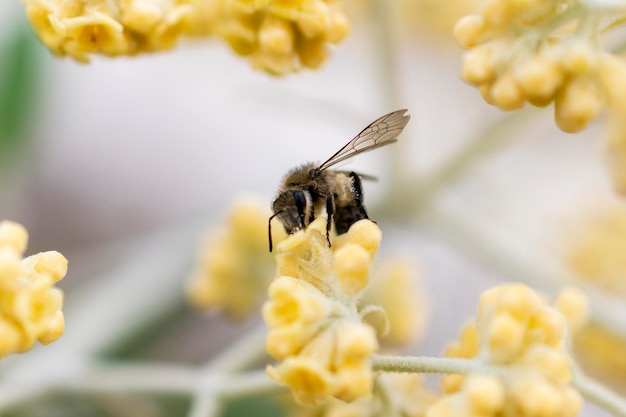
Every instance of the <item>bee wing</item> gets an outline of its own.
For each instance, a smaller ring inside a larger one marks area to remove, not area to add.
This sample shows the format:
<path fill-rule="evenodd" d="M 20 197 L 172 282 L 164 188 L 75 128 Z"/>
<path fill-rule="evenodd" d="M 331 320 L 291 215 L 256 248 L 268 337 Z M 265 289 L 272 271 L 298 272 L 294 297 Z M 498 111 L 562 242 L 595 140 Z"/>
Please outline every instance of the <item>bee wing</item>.
<path fill-rule="evenodd" d="M 317 168 L 319 171 L 324 170 L 336 164 L 359 154 L 396 142 L 398 137 L 410 119 L 410 115 L 406 114 L 407 109 L 402 109 L 390 113 L 379 118 L 370 124 L 332 156 Z"/>

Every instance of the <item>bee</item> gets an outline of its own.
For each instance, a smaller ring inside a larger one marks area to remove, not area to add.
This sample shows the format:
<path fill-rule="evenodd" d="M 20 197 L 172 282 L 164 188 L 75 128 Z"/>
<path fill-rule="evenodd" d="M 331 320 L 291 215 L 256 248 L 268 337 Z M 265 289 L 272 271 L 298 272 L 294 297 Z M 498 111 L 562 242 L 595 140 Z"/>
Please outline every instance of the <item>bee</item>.
<path fill-rule="evenodd" d="M 326 237 L 330 247 L 330 229 L 333 221 L 337 234 L 344 234 L 352 224 L 359 220 L 369 218 L 364 206 L 361 178 L 375 181 L 375 177 L 349 172 L 328 169 L 339 163 L 362 153 L 394 143 L 410 119 L 405 108 L 386 114 L 371 123 L 327 160 L 320 164 L 308 163 L 295 167 L 284 176 L 279 187 L 276 199 L 272 203 L 273 214 L 268 220 L 269 249 L 272 253 L 271 220 L 277 216 L 288 234 L 292 234 L 307 227 L 325 209 L 327 214 Z"/>

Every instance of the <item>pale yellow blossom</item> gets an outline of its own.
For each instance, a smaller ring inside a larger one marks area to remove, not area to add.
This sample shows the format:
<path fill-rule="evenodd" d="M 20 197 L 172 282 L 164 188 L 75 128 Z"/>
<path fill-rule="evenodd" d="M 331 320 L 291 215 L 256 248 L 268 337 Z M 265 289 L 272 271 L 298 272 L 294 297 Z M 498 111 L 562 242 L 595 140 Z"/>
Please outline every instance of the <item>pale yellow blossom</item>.
<path fill-rule="evenodd" d="M 216 23 L 216 34 L 227 42 L 236 53 L 243 56 L 248 56 L 253 67 L 271 74 L 280 75 L 306 68 L 318 68 L 327 58 L 330 46 L 341 42 L 350 31 L 350 23 L 342 9 L 342 2 L 337 0 L 262 1 L 224 0 L 215 0 L 220 4 L 219 19 Z"/>
<path fill-rule="evenodd" d="M 554 119 L 561 130 L 571 133 L 583 130 L 606 107 L 609 113 L 607 150 L 614 186 L 618 192 L 626 194 L 626 100 L 621 92 L 626 88 L 626 62 L 622 56 L 609 52 L 602 44 L 608 33 L 624 24 L 625 5 L 617 2 L 610 4 L 581 3 L 564 0 L 490 0 L 484 1 L 478 13 L 460 18 L 453 31 L 459 44 L 468 50 L 463 57 L 462 76 L 466 81 L 478 87 L 485 101 L 504 110 L 517 110 L 527 103 L 541 107 L 554 103 Z"/>
<path fill-rule="evenodd" d="M 335 399 L 331 399 L 323 405 L 315 407 L 290 407 L 288 416 L 293 417 L 384 417 L 389 416 L 424 417 L 427 410 L 437 397 L 435 393 L 427 387 L 420 375 L 414 374 L 402 374 L 386 373 L 378 376 L 375 381 L 375 386 L 372 396 L 368 398 L 360 398 L 352 402 L 346 402 Z"/>
<path fill-rule="evenodd" d="M 592 322 L 577 333 L 574 339 L 574 344 L 577 358 L 582 366 L 592 375 L 605 381 L 610 385 L 617 388 L 622 387 L 626 384 L 626 355 L 623 354 L 626 350 L 626 339 L 613 331 L 594 322 Z"/>
<path fill-rule="evenodd" d="M 34 30 L 45 45 L 53 52 L 59 55 L 68 55 L 81 62 L 88 62 L 91 55 L 123 56 L 173 49 L 183 36 L 215 36 L 226 42 L 237 54 L 248 57 L 253 67 L 274 75 L 280 75 L 306 68 L 318 68 L 327 59 L 331 45 L 340 43 L 350 32 L 350 23 L 342 8 L 342 0 L 262 1 L 232 0 L 23 0 L 28 17 Z"/>
<path fill-rule="evenodd" d="M 606 105 L 612 106 L 610 97 L 618 88 L 614 80 L 608 81 L 602 76 L 601 63 L 607 60 L 624 61 L 602 49 L 599 39 L 603 22 L 609 22 L 614 13 L 623 13 L 625 9 L 619 7 L 594 10 L 591 5 L 587 11 L 575 2 L 563 0 L 520 1 L 512 0 L 489 0 L 483 2 L 478 13 L 465 16 L 458 21 L 454 29 L 454 35 L 461 46 L 468 49 L 464 56 L 462 75 L 466 81 L 477 86 L 487 102 L 508 111 L 521 108 L 526 102 L 541 107 L 554 103 L 556 123 L 565 132 L 576 132 L 584 129 Z"/>
<path fill-rule="evenodd" d="M 624 248 L 626 244 L 626 208 L 617 206 L 601 209 L 578 227 L 567 246 L 566 262 L 570 269 L 585 282 L 593 285 L 608 293 L 624 298 L 626 297 L 626 258 L 624 254 Z"/>
<path fill-rule="evenodd" d="M 36 341 L 45 344 L 52 342 L 61 336 L 64 330 L 64 319 L 62 311 L 63 293 L 53 285 L 65 276 L 67 269 L 67 260 L 59 253 L 55 251 L 44 252 L 22 259 L 27 244 L 28 234 L 22 225 L 4 220 L 0 225 L 0 340 L 0 358 L 11 353 L 28 351 Z"/>
<path fill-rule="evenodd" d="M 489 366 L 500 366 L 500 372 L 487 374 L 475 371 L 465 375 L 451 375 L 443 378 L 443 388 L 447 395 L 435 403 L 428 412 L 427 416 L 516 416 L 520 412 L 527 417 L 564 417 L 577 415 L 582 405 L 581 395 L 570 385 L 572 377 L 568 355 L 564 348 L 568 330 L 568 316 L 577 326 L 586 315 L 587 306 L 581 293 L 567 288 L 557 299 L 556 304 L 566 312 L 567 317 L 558 309 L 549 305 L 543 297 L 520 283 L 495 287 L 484 292 L 481 297 L 476 321 L 466 327 L 460 340 L 448 349 L 445 356 L 473 358 Z"/>
<path fill-rule="evenodd" d="M 401 3 L 401 12 L 408 29 L 418 32 L 416 36 L 422 36 L 426 35 L 435 40 L 442 39 L 453 43 L 451 33 L 455 23 L 459 18 L 476 10 L 479 0 L 403 0 Z"/>
<path fill-rule="evenodd" d="M 270 213 L 263 203 L 250 199 L 243 199 L 233 204 L 226 226 L 219 230 L 214 231 L 208 235 L 200 250 L 198 262 L 187 284 L 187 293 L 192 305 L 203 310 L 217 309 L 235 318 L 244 317 L 255 311 L 263 301 L 275 267 L 275 263 L 268 249 L 267 219 Z M 277 224 L 274 240 L 279 241 L 284 237 L 284 230 Z"/>
<path fill-rule="evenodd" d="M 626 243 L 626 209 L 620 205 L 599 207 L 595 212 L 582 222 L 568 240 L 565 261 L 571 270 L 586 284 L 619 299 L 626 299 L 626 259 L 623 254 Z M 604 380 L 614 382 L 616 386 L 626 383 L 626 339 L 597 323 L 590 323 L 575 334 L 574 342 L 577 355 L 584 367 Z M 575 299 L 573 305 L 578 303 Z"/>
<path fill-rule="evenodd" d="M 405 345 L 416 342 L 424 334 L 428 316 L 428 302 L 418 269 L 413 263 L 404 258 L 387 259 L 376 268 L 373 274 L 372 282 L 365 292 L 363 300 L 367 304 L 380 306 L 384 310 L 388 324 L 388 332 L 384 336 L 382 341 L 394 346 Z M 366 316 L 367 322 L 378 319 L 373 313 L 372 317 Z"/>
<path fill-rule="evenodd" d="M 291 235 L 276 246 L 277 268 L 277 278 L 269 287 L 269 299 L 263 309 L 264 317 L 269 329 L 267 341 L 267 352 L 280 361 L 277 365 L 268 367 L 268 374 L 280 384 L 290 387 L 297 402 L 305 404 L 318 404 L 333 398 L 350 401 L 371 396 L 374 377 L 371 367 L 371 355 L 378 351 L 378 341 L 374 329 L 362 321 L 360 300 L 361 294 L 369 282 L 371 264 L 380 243 L 381 233 L 376 224 L 369 220 L 358 221 L 343 235 L 331 238 L 332 248 L 326 240 L 326 217 L 319 217 L 306 228 Z"/>
<path fill-rule="evenodd" d="M 174 46 L 181 35 L 192 30 L 195 9 L 192 0 L 68 0 L 23 0 L 27 15 L 33 28 L 43 43 L 55 53 L 61 55 L 67 55 L 81 62 L 88 62 L 91 54 L 101 54 L 111 56 L 126 55 L 170 49 Z"/>

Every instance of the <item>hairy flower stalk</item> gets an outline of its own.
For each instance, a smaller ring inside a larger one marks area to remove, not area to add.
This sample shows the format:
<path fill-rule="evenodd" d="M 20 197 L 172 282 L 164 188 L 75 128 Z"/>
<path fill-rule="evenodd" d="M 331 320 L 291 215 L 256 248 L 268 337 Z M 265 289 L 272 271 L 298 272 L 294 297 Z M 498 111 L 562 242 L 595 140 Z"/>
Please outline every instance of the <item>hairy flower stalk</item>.
<path fill-rule="evenodd" d="M 19 353 L 29 350 L 36 341 L 45 344 L 51 343 L 62 335 L 64 330 L 64 317 L 62 311 L 63 293 L 52 285 L 65 276 L 67 269 L 67 260 L 59 253 L 55 251 L 44 252 L 22 259 L 23 254 L 26 248 L 28 237 L 27 231 L 19 224 L 3 220 L 0 224 L 0 358 L 12 353 Z"/>
<path fill-rule="evenodd" d="M 317 404 L 332 397 L 346 401 L 351 401 L 371 395 L 374 375 L 371 368 L 370 356 L 378 350 L 378 343 L 375 331 L 370 325 L 363 323 L 359 298 L 368 283 L 371 265 L 379 246 L 382 234 L 376 224 L 369 220 L 362 220 L 354 224 L 346 234 L 333 238 L 330 249 L 326 240 L 326 218 L 320 217 L 310 224 L 307 229 L 293 234 L 277 246 L 277 277 L 269 288 L 269 300 L 262 310 L 269 332 L 266 346 L 268 353 L 280 361 L 277 365 L 268 367 L 269 376 L 281 384 L 290 387 L 297 401 L 304 404 Z"/>

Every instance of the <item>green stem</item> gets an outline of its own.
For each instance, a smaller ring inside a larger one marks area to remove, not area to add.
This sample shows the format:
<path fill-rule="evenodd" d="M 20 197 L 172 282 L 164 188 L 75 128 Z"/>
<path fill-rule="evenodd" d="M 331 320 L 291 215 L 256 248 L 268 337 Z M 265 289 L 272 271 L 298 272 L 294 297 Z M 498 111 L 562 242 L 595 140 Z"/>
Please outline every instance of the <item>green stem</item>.
<path fill-rule="evenodd" d="M 204 387 L 205 385 L 214 386 L 214 375 L 221 372 L 232 372 L 243 369 L 266 355 L 265 350 L 265 346 L 266 330 L 264 325 L 257 325 L 252 331 L 248 332 L 225 350 L 210 360 L 200 369 L 199 373 L 205 376 L 205 383 L 201 383 L 196 389 L 193 396 L 192 405 L 187 417 L 209 417 L 219 415 L 220 407 L 215 395 L 215 389 L 209 390 Z M 269 380 L 266 374 L 265 379 Z"/>
<path fill-rule="evenodd" d="M 399 373 L 433 373 L 456 374 L 465 374 L 479 371 L 484 372 L 488 368 L 482 363 L 475 360 L 456 358 L 428 357 L 404 356 L 392 356 L 374 355 L 372 358 L 372 366 L 375 371 L 379 371 Z"/>
<path fill-rule="evenodd" d="M 85 364 L 73 375 L 49 375 L 44 379 L 38 374 L 27 377 L 5 378 L 0 385 L 0 410 L 5 410 L 10 407 L 50 391 L 93 394 L 134 392 L 138 393 L 190 395 L 194 393 L 202 394 L 202 398 L 208 398 L 206 409 L 211 409 L 225 399 L 278 391 L 283 389 L 268 377 L 265 371 L 255 371 L 238 374 L 214 372 L 208 375 L 191 366 L 149 363 L 145 364 L 126 364 L 120 365 L 107 363 L 103 364 L 84 362 L 75 358 L 76 364 L 70 364 L 69 369 L 80 363 Z"/>
<path fill-rule="evenodd" d="M 621 397 L 596 381 L 588 377 L 579 369 L 575 368 L 572 384 L 581 394 L 584 398 L 593 403 L 617 417 L 626 417 L 626 403 L 625 399 Z"/>
<path fill-rule="evenodd" d="M 267 356 L 265 349 L 265 340 L 267 336 L 267 330 L 264 324 L 260 324 L 255 326 L 252 330 L 247 331 L 244 336 L 239 339 L 225 349 L 219 354 L 208 361 L 203 368 L 205 372 L 225 371 L 232 372 L 240 370 Z"/>
<path fill-rule="evenodd" d="M 622 336 L 626 336 L 626 324 L 623 319 L 626 312 L 624 304 L 608 295 L 584 286 L 568 271 L 556 263 L 549 263 L 536 257 L 525 256 L 516 248 L 496 234 L 488 232 L 484 225 L 469 221 L 464 215 L 464 208 L 452 210 L 441 204 L 430 208 L 423 218 L 427 227 L 453 246 L 510 280 L 519 281 L 553 294 L 565 285 L 569 285 L 575 282 L 584 289 L 590 300 L 591 319 Z"/>
<path fill-rule="evenodd" d="M 471 140 L 461 149 L 451 157 L 431 175 L 427 179 L 421 186 L 422 190 L 421 199 L 419 203 L 421 207 L 427 205 L 440 189 L 458 179 L 479 161 L 509 144 L 515 139 L 516 135 L 510 134 L 527 123 L 530 119 L 539 113 L 533 108 L 528 108 L 508 115 L 491 124 L 477 136 Z"/>
<path fill-rule="evenodd" d="M 474 372 L 498 374 L 506 371 L 507 367 L 491 366 L 474 359 L 462 359 L 458 358 L 385 356 L 376 355 L 372 357 L 373 369 L 377 371 L 400 373 L 432 373 L 455 374 L 466 374 Z M 574 377 L 572 384 L 588 401 L 592 402 L 617 417 L 626 417 L 626 401 L 621 397 L 587 376 L 573 365 Z"/>
<path fill-rule="evenodd" d="M 373 210 L 380 216 L 401 220 L 413 217 L 415 213 L 429 206 L 443 189 L 460 178 L 478 162 L 509 144 L 520 136 L 511 134 L 527 124 L 530 119 L 541 113 L 532 107 L 520 111 L 509 114 L 490 124 L 469 141 L 432 173 L 425 178 L 400 178 L 396 181 L 392 181 L 386 197 L 381 199 L 382 203 Z M 395 204 L 387 204 L 391 200 Z"/>
<path fill-rule="evenodd" d="M 387 0 L 371 0 L 371 13 L 370 18 L 373 22 L 374 34 L 374 42 L 377 53 L 376 59 L 379 75 L 383 108 L 387 111 L 395 110 L 402 107 L 401 92 L 399 81 L 399 68 L 397 64 L 397 42 L 394 38 L 394 3 Z M 390 173 L 389 178 L 393 181 L 401 177 L 403 173 L 407 172 L 406 150 L 406 143 L 401 141 L 389 150 L 391 158 L 388 168 Z"/>

